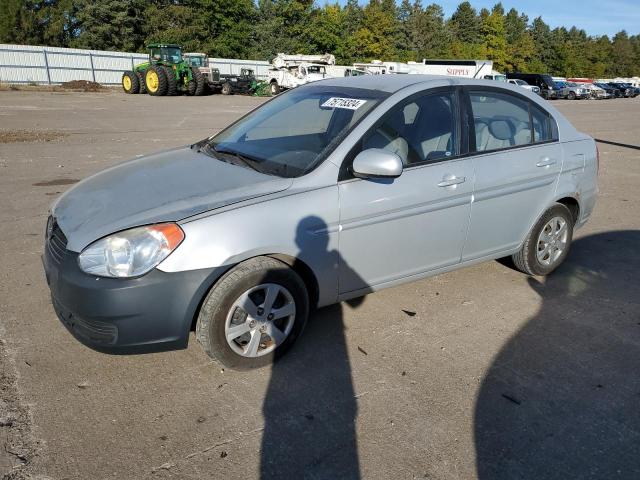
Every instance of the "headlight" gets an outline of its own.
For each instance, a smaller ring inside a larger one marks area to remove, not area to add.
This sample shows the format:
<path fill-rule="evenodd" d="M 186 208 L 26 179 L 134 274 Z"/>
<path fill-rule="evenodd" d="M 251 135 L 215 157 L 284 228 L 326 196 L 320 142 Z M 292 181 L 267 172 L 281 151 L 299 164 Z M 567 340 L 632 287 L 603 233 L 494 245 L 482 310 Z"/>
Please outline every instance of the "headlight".
<path fill-rule="evenodd" d="M 133 277 L 143 275 L 155 267 L 171 253 L 184 240 L 184 234 L 181 228 L 173 223 L 165 223 L 130 229 L 107 236 L 91 244 L 80 254 L 78 259 L 80 268 L 88 274 L 109 277 Z"/>

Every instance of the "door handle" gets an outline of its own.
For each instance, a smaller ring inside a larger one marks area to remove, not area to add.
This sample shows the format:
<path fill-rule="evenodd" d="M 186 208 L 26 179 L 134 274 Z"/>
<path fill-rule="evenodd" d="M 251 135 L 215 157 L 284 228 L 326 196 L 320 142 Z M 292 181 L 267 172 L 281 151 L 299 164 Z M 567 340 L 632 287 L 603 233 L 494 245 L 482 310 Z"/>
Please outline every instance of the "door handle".
<path fill-rule="evenodd" d="M 438 187 L 445 187 L 454 186 L 465 182 L 467 178 L 463 177 L 457 177 L 454 175 L 445 175 L 440 183 L 437 184 Z"/>
<path fill-rule="evenodd" d="M 554 165 L 557 163 L 555 159 L 554 159 L 545 158 L 541 160 L 535 165 L 538 167 L 547 167 L 553 165 Z"/>

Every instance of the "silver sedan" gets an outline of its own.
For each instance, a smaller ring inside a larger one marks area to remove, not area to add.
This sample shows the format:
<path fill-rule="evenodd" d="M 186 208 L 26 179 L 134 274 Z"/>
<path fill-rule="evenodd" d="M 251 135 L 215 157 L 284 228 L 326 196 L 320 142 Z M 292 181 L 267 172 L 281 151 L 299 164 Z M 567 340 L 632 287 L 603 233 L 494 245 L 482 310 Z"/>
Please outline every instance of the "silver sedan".
<path fill-rule="evenodd" d="M 90 347 L 110 354 L 185 348 L 192 325 L 206 353 L 227 367 L 245 369 L 265 365 L 287 351 L 303 331 L 310 309 L 357 297 L 374 291 L 492 259 L 511 256 L 516 267 L 528 275 L 549 275 L 567 257 L 574 230 L 587 222 L 596 201 L 598 161 L 594 139 L 576 130 L 550 103 L 519 87 L 488 81 L 411 75 L 351 77 L 319 81 L 279 95 L 216 135 L 190 145 L 125 162 L 82 181 L 65 193 L 50 209 L 43 260 L 55 310 L 71 334 Z"/>

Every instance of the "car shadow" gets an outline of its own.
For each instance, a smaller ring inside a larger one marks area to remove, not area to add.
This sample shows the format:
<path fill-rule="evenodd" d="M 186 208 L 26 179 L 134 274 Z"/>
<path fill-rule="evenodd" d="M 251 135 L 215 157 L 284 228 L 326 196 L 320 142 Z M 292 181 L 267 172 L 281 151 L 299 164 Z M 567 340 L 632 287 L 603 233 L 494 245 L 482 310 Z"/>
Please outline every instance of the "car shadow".
<path fill-rule="evenodd" d="M 264 427 L 261 450 L 260 479 L 360 479 L 360 474 L 355 427 L 357 408 L 346 341 L 343 314 L 346 302 L 312 311 L 305 333 L 289 353 L 273 364 L 269 383 L 263 405 Z M 326 224 L 317 217 L 307 217 L 299 223 L 296 241 L 303 257 L 308 244 L 303 239 L 308 229 L 326 231 Z M 334 266 L 343 261 L 336 250 L 327 251 L 328 237 L 323 238 L 323 248 L 314 248 L 315 253 L 323 251 L 322 255 L 332 256 Z M 358 298 L 347 302 L 352 307 L 358 307 L 364 299 Z"/>
<path fill-rule="evenodd" d="M 530 284 L 542 301 L 539 312 L 510 339 L 495 358 L 482 383 L 476 403 L 474 427 L 478 478 L 482 480 L 513 479 L 571 479 L 640 478 L 640 280 L 638 276 L 640 269 L 640 231 L 615 231 L 586 236 L 575 241 L 566 263 L 546 279 L 529 278 Z"/>

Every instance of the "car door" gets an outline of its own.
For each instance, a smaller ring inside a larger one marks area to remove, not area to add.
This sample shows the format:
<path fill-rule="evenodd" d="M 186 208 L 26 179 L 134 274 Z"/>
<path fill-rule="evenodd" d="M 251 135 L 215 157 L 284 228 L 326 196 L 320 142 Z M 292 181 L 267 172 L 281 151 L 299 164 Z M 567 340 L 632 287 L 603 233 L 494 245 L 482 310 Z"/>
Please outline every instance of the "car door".
<path fill-rule="evenodd" d="M 474 125 L 475 151 L 472 158 L 475 175 L 475 184 L 468 237 L 462 257 L 463 261 L 486 257 L 518 247 L 542 211 L 552 200 L 562 163 L 562 153 L 557 140 L 557 128 L 550 114 L 525 97 L 505 91 L 474 89 L 468 91 L 469 109 L 473 118 L 469 121 Z"/>
<path fill-rule="evenodd" d="M 369 148 L 382 148 L 395 152 L 403 159 L 404 172 L 397 179 L 365 179 L 347 178 L 339 182 L 340 210 L 340 242 L 339 291 L 344 298 L 349 292 L 365 291 L 431 270 L 459 263 L 467 227 L 473 186 L 472 161 L 459 155 L 468 147 L 461 139 L 462 130 L 458 112 L 458 93 L 451 88 L 413 96 L 395 106 L 364 136 L 354 154 Z"/>

